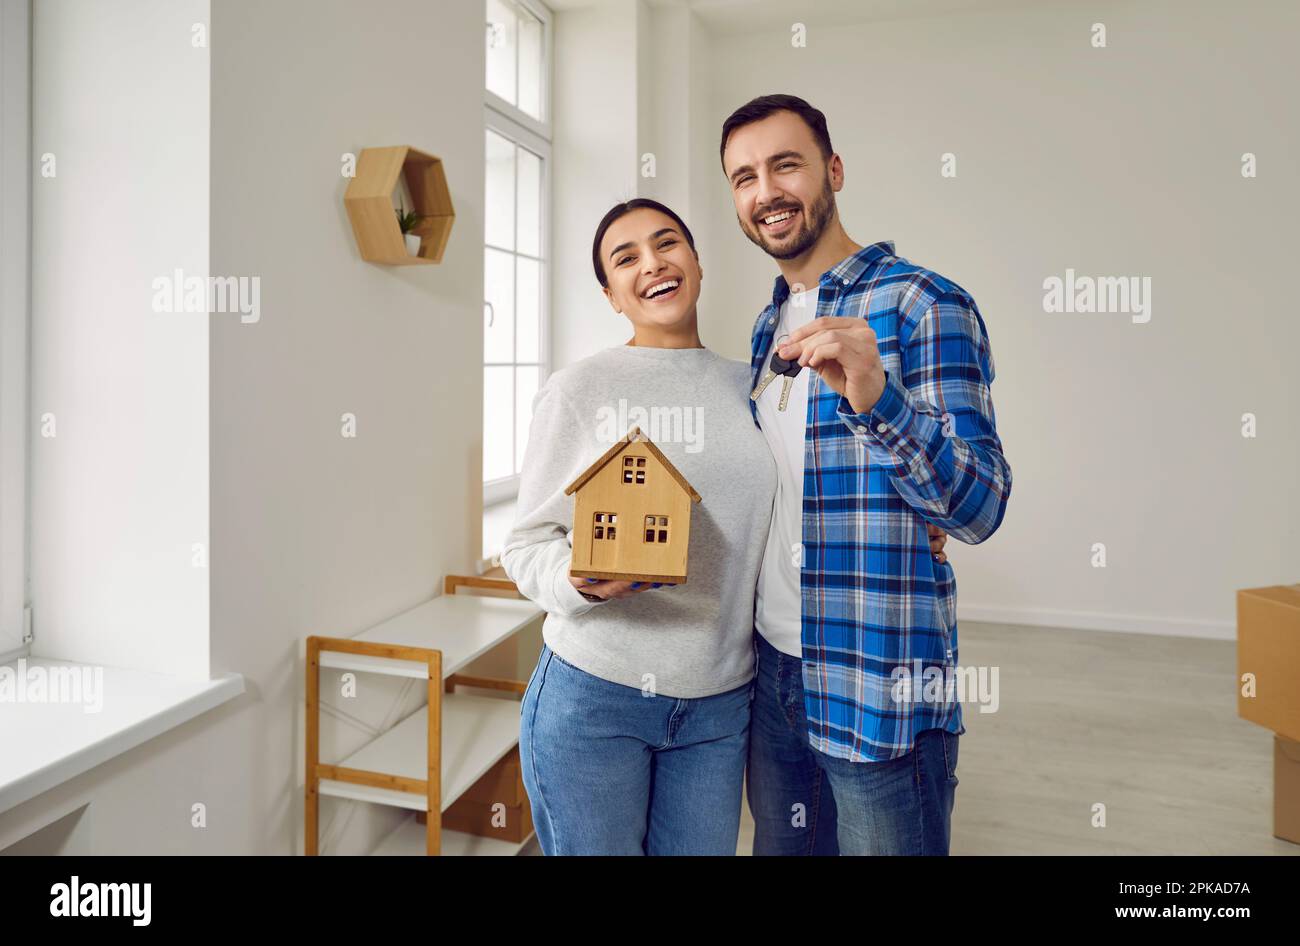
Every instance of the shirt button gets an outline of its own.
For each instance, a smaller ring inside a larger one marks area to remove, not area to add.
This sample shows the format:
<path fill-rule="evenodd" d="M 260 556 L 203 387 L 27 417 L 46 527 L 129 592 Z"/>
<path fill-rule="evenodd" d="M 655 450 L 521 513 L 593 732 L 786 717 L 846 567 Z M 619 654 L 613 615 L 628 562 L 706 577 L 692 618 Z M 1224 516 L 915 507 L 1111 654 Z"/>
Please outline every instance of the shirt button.
<path fill-rule="evenodd" d="M 770 325 L 774 324 L 775 320 L 775 317 L 770 317 L 768 321 L 769 326 Z"/>
<path fill-rule="evenodd" d="M 879 423 L 877 426 L 877 433 L 885 433 L 889 427 L 884 423 Z"/>

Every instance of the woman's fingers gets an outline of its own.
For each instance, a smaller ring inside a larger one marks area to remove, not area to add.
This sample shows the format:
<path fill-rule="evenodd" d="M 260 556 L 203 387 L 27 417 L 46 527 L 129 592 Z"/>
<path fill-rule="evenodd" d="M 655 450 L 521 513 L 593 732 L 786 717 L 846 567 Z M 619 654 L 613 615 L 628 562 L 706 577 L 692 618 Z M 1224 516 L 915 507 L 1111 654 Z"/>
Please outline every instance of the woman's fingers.
<path fill-rule="evenodd" d="M 570 583 L 585 596 L 594 596 L 603 600 L 610 598 L 609 586 L 616 583 L 608 581 L 602 581 L 590 578 L 569 576 Z"/>
<path fill-rule="evenodd" d="M 648 582 L 614 581 L 608 582 L 612 587 L 610 597 L 615 597 L 619 598 L 626 597 L 646 591 L 652 587 L 652 583 Z"/>
<path fill-rule="evenodd" d="M 662 583 L 609 580 L 599 580 L 569 576 L 569 580 L 573 586 L 586 594 L 593 595 L 606 600 L 626 597 L 659 587 L 674 587 L 673 583 Z"/>

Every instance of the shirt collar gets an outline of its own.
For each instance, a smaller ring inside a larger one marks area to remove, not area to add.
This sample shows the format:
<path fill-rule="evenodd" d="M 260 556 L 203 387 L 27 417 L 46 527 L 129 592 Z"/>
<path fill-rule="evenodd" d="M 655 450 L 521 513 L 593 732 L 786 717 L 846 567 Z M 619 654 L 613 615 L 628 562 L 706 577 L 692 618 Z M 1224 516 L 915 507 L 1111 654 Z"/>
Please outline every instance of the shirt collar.
<path fill-rule="evenodd" d="M 881 257 L 894 255 L 894 245 L 892 241 L 880 241 L 865 247 L 841 261 L 821 275 L 819 285 L 838 284 L 845 288 L 854 285 L 872 265 Z M 774 285 L 772 296 L 772 306 L 779 307 L 790 293 L 784 275 L 777 275 Z"/>

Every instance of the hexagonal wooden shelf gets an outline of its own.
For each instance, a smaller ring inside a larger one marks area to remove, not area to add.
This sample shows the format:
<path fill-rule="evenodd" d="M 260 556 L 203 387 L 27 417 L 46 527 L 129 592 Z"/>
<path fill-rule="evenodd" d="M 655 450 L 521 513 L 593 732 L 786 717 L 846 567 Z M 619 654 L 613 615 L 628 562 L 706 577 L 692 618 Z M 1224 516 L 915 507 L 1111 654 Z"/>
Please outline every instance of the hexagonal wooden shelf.
<path fill-rule="evenodd" d="M 408 146 L 364 148 L 358 158 L 356 173 L 345 191 L 345 205 L 361 256 L 364 260 L 393 265 L 431 264 L 441 262 L 454 220 L 454 212 L 441 159 Z M 412 199 L 413 211 L 426 216 L 412 231 L 422 237 L 418 257 L 408 254 L 392 202 L 392 196 L 400 178 L 405 178 Z"/>

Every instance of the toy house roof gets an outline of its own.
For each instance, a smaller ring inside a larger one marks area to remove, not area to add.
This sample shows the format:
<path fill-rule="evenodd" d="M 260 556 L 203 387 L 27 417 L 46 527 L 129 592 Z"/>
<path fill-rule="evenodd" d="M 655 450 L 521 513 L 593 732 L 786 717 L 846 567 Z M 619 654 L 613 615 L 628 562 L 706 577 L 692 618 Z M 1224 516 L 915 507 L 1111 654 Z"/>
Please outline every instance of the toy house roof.
<path fill-rule="evenodd" d="M 701 502 L 700 495 L 648 437 L 637 426 L 633 426 L 629 431 L 565 489 L 565 495 L 572 495 L 611 460 L 633 442 L 641 442 L 650 450 L 683 490 L 689 495 L 693 502 Z"/>

